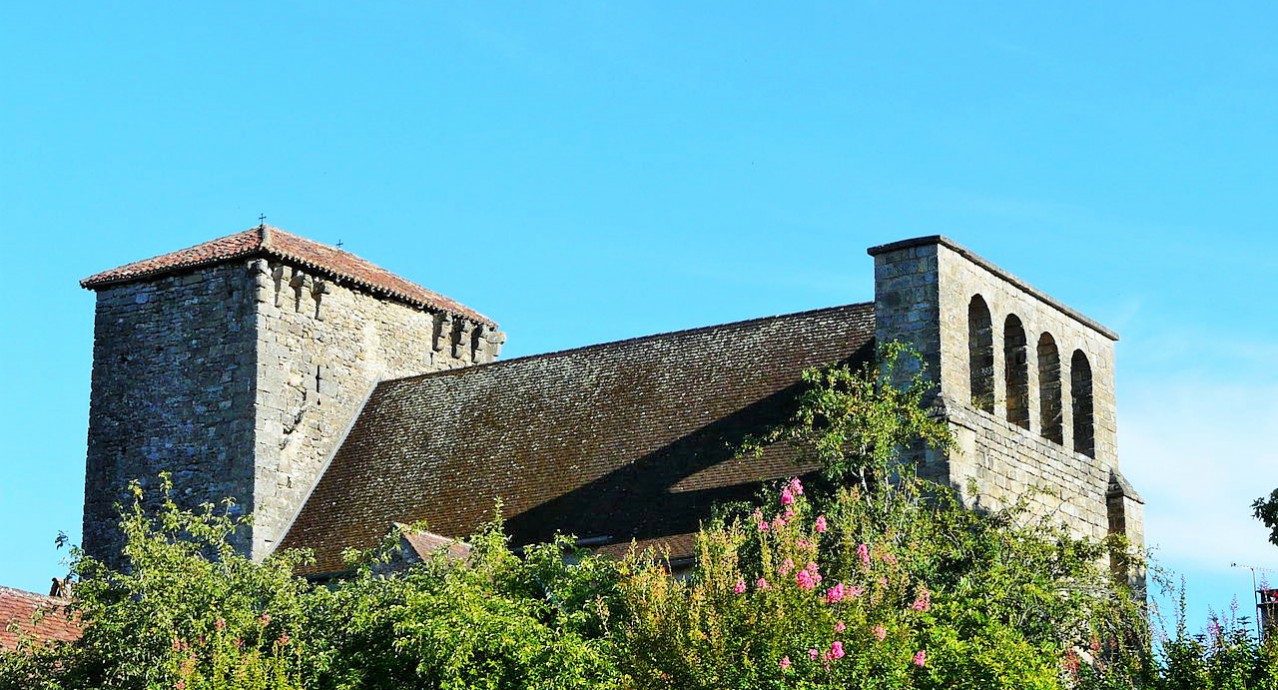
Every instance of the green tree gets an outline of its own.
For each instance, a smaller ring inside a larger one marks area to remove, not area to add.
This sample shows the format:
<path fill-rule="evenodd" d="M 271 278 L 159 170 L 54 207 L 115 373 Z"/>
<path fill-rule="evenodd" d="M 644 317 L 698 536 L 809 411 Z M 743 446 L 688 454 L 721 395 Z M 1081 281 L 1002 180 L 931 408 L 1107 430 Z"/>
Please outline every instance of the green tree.
<path fill-rule="evenodd" d="M 303 556 L 285 553 L 257 564 L 235 552 L 228 538 L 246 523 L 211 505 L 194 512 L 180 510 L 170 498 L 171 482 L 162 475 L 160 508 L 152 514 L 145 511 L 141 487 L 133 484 L 134 504 L 122 514 L 120 525 L 126 540 L 121 567 L 115 569 L 77 553 L 74 608 L 84 624 L 84 637 L 75 645 L 63 645 L 45 652 L 44 666 L 34 672 L 0 671 L 0 687 L 40 687 L 115 689 L 154 688 L 196 690 L 290 690 L 303 687 L 300 669 L 305 650 L 298 634 L 303 618 L 302 599 L 309 587 L 292 572 Z"/>
<path fill-rule="evenodd" d="M 1142 647 L 1140 608 L 1102 566 L 1108 546 L 1072 536 L 1063 528 L 1031 516 L 1024 502 L 996 512 L 966 510 L 951 490 L 916 477 L 913 464 L 926 449 L 942 452 L 951 448 L 946 426 L 926 406 L 930 384 L 908 350 L 891 344 L 876 367 L 856 369 L 844 366 L 806 373 L 808 388 L 793 419 L 756 444 L 791 443 L 806 466 L 819 465 L 821 481 L 807 488 L 795 478 L 774 488 L 755 512 L 730 514 L 698 534 L 698 563 L 684 580 L 669 579 L 657 563 L 636 563 L 637 575 L 622 582 L 626 615 L 619 646 L 627 651 L 619 662 L 638 688 L 1055 688 L 1072 681 L 1063 662 L 1074 648 L 1103 633 L 1110 646 Z"/>
<path fill-rule="evenodd" d="M 617 654 L 607 634 L 609 612 L 615 605 L 618 563 L 582 552 L 567 537 L 527 548 L 521 558 L 510 550 L 499 518 L 471 539 L 471 557 L 466 561 L 451 560 L 442 553 L 401 573 L 384 570 L 389 548 L 366 554 L 353 577 L 313 594 L 308 602 L 318 670 L 313 687 L 350 690 L 423 688 L 500 690 L 616 687 L 615 662 Z"/>
<path fill-rule="evenodd" d="M 1253 515 L 1271 530 L 1269 541 L 1278 546 L 1278 489 L 1276 489 L 1267 497 L 1262 497 L 1255 500 L 1252 505 Z"/>

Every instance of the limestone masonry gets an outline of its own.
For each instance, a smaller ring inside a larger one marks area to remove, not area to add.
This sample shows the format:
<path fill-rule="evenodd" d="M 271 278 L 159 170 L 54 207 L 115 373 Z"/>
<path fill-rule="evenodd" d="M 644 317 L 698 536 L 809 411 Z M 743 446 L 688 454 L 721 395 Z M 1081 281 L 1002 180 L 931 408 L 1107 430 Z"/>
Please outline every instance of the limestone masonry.
<path fill-rule="evenodd" d="M 311 548 L 321 555 L 321 572 L 337 571 L 342 547 L 368 547 L 395 524 L 424 520 L 449 537 L 465 536 L 500 497 L 519 542 L 566 530 L 604 550 L 637 542 L 669 545 L 675 558 L 691 555 L 689 537 L 713 500 L 748 495 L 760 481 L 805 472 L 776 451 L 753 464 L 732 458 L 730 449 L 751 432 L 785 419 L 804 367 L 870 359 L 875 343 L 898 339 L 917 347 L 938 387 L 933 403 L 947 418 L 958 444 L 948 457 L 921 456 L 922 474 L 958 487 L 973 507 L 1000 507 L 1031 491 L 1034 509 L 1094 538 L 1116 532 L 1143 543 L 1142 501 L 1118 470 L 1113 368 L 1116 335 L 944 237 L 927 237 L 874 248 L 875 302 L 744 322 L 496 363 L 505 334 L 479 313 L 345 252 L 264 225 L 201 245 L 114 269 L 81 281 L 97 293 L 83 544 L 90 555 L 112 560 L 120 547 L 114 512 L 131 480 L 153 483 L 160 472 L 172 473 L 179 502 L 190 507 L 227 498 L 255 517 L 251 533 L 240 534 L 239 549 L 261 559 L 280 546 Z M 448 486 L 450 504 L 439 505 L 440 485 Z"/>

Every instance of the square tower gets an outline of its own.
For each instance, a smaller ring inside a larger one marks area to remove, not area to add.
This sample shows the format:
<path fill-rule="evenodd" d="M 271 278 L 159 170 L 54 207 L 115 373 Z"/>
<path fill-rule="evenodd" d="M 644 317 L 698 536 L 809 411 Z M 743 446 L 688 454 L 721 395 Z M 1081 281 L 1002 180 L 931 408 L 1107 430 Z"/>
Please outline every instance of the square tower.
<path fill-rule="evenodd" d="M 913 346 L 920 354 L 929 377 L 937 384 L 933 405 L 946 417 L 957 444 L 947 458 L 931 452 L 921 466 L 921 474 L 956 488 L 971 507 L 1001 507 L 1030 492 L 1033 508 L 1040 514 L 1057 516 L 1079 534 L 1098 539 L 1118 532 L 1138 546 L 1143 544 L 1143 502 L 1118 470 L 1114 376 L 1114 333 L 944 236 L 930 236 L 869 248 L 875 262 L 876 340 L 881 343 L 896 340 Z"/>
<path fill-rule="evenodd" d="M 187 249 L 103 272 L 81 281 L 97 295 L 86 478 L 83 548 L 90 555 L 112 562 L 121 547 L 114 504 L 127 502 L 128 482 L 153 483 L 161 472 L 171 473 L 177 503 L 188 508 L 230 497 L 239 510 L 255 515 L 251 533 L 236 535 L 238 549 L 260 559 L 277 545 L 377 381 L 493 361 L 505 337 L 493 321 L 446 297 L 420 287 L 347 252 L 264 225 Z"/>

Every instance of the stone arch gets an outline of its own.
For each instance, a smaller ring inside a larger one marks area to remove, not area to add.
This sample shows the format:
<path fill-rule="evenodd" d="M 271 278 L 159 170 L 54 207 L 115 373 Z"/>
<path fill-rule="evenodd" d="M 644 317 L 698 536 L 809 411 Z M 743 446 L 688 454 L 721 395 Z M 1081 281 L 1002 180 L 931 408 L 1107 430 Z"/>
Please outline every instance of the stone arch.
<path fill-rule="evenodd" d="M 1094 458 L 1095 454 L 1094 419 L 1093 375 L 1090 363 L 1082 350 L 1076 350 L 1071 357 L 1071 397 L 1073 421 L 1073 447 L 1075 451 Z"/>
<path fill-rule="evenodd" d="M 1055 340 L 1050 333 L 1043 332 L 1037 344 L 1037 357 L 1039 390 L 1040 428 L 1042 437 L 1059 444 L 1063 444 L 1063 413 L 1061 372 L 1059 350 Z"/>
<path fill-rule="evenodd" d="M 994 408 L 994 357 L 992 321 L 990 311 L 984 299 L 979 295 L 974 295 L 969 303 L 968 316 L 968 338 L 971 404 L 977 408 L 993 414 Z"/>
<path fill-rule="evenodd" d="M 1005 321 L 1003 338 L 1006 393 L 1006 409 L 1008 421 L 1023 428 L 1030 429 L 1030 421 L 1027 339 L 1021 320 L 1014 314 L 1009 314 Z"/>

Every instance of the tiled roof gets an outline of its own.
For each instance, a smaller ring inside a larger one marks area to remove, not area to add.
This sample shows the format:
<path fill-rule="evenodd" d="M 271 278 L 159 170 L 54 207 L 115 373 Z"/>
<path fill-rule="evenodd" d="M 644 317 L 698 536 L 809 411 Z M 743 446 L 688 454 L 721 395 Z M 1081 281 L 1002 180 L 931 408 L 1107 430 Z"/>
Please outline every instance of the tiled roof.
<path fill-rule="evenodd" d="M 451 538 L 442 536 L 431 532 L 412 529 L 408 526 L 397 523 L 396 527 L 400 530 L 402 539 L 413 552 L 419 560 L 425 561 L 441 550 L 445 550 L 449 558 L 460 560 L 465 560 L 470 557 L 471 549 L 470 544 Z"/>
<path fill-rule="evenodd" d="M 69 600 L 50 597 L 15 589 L 0 587 L 0 651 L 14 650 L 21 638 L 26 637 L 36 643 L 51 641 L 73 641 L 81 637 L 81 628 L 76 617 L 67 615 L 65 609 Z"/>
<path fill-rule="evenodd" d="M 415 284 L 355 255 L 335 247 L 315 242 L 270 226 L 259 226 L 245 231 L 200 244 L 190 248 L 135 262 L 93 275 L 81 281 L 81 287 L 95 290 L 118 284 L 150 278 L 235 259 L 262 256 L 301 266 L 328 276 L 335 281 L 352 284 L 368 291 L 418 307 L 445 311 L 483 323 L 496 325 L 493 321 L 456 301 Z"/>
<path fill-rule="evenodd" d="M 669 546 L 674 557 L 690 554 L 691 535 L 716 501 L 750 499 L 761 480 L 801 474 L 788 448 L 773 447 L 758 458 L 739 459 L 735 451 L 747 436 L 790 417 L 804 368 L 868 357 L 873 349 L 873 306 L 860 304 L 653 336 L 385 382 L 375 390 L 280 546 L 313 549 L 318 560 L 312 572 L 340 571 L 343 547 L 370 548 L 382 538 L 389 523 L 425 521 L 431 531 L 447 537 L 465 537 L 491 516 L 496 500 L 502 499 L 507 529 L 516 545 L 549 540 L 557 530 L 621 552 L 630 541 Z"/>

